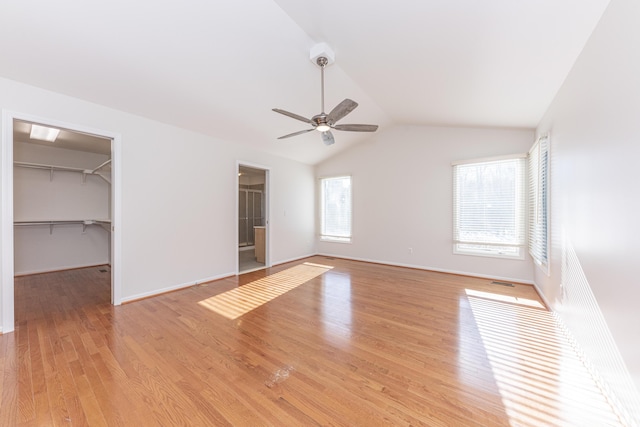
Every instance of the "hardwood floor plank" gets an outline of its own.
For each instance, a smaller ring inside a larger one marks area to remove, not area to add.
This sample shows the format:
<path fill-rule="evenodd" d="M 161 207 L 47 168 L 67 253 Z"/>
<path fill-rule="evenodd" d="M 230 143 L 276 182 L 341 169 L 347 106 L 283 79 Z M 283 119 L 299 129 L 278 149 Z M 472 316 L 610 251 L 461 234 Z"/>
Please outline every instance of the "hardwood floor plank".
<path fill-rule="evenodd" d="M 460 426 L 623 425 L 532 286 L 516 284 L 512 287 L 491 285 L 491 280 L 315 256 L 310 258 L 189 288 L 117 307 L 110 306 L 110 275 L 91 268 L 16 278 L 16 333 L 0 335 L 0 426 L 50 425 L 133 426 L 181 425 L 224 426 L 379 426 Z M 203 301 L 243 286 L 256 292 L 233 292 L 216 299 L 216 308 L 225 312 L 224 304 L 244 314 L 233 320 L 207 308 Z M 322 275 L 310 274 L 297 284 L 305 262 L 329 266 Z"/>
<path fill-rule="evenodd" d="M 32 421 L 35 417 L 35 406 L 33 384 L 31 359 L 29 337 L 29 328 L 26 321 L 18 326 L 19 330 L 15 333 L 18 339 L 17 348 L 18 378 L 18 400 L 19 404 L 18 417 L 18 422 Z"/>
<path fill-rule="evenodd" d="M 43 361 L 42 346 L 44 342 L 41 334 L 41 330 L 38 326 L 29 330 L 29 341 L 30 349 L 32 386 L 34 394 L 34 425 L 47 425 L 51 424 L 51 419 L 49 413 L 49 405 L 47 391 L 45 370 Z"/>
<path fill-rule="evenodd" d="M 18 416 L 18 377 L 16 341 L 16 333 L 0 335 L 0 349 L 2 349 L 2 358 L 0 361 L 2 367 L 0 385 L 1 396 L 0 413 L 0 425 L 5 426 L 9 426 L 16 425 Z"/>

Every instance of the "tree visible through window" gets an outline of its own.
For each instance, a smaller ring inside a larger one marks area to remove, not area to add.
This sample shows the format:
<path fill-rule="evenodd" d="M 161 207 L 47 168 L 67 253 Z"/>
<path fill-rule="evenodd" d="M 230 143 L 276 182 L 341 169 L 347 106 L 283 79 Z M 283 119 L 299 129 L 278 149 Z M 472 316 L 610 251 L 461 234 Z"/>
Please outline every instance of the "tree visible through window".
<path fill-rule="evenodd" d="M 341 177 L 323 178 L 320 183 L 321 187 L 321 213 L 320 217 L 321 231 L 321 239 L 346 242 L 351 242 L 351 176 L 343 176 Z"/>
<path fill-rule="evenodd" d="M 522 258 L 525 244 L 525 199 L 526 195 L 525 178 L 525 157 L 512 157 L 511 158 L 453 164 L 454 202 L 454 252 L 464 254 Z"/>

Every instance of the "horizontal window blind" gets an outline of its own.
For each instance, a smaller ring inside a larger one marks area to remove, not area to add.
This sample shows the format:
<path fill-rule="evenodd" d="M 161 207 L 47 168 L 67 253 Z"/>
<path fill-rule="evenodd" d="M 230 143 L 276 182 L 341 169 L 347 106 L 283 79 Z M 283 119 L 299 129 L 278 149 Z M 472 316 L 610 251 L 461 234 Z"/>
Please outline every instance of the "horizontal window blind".
<path fill-rule="evenodd" d="M 529 153 L 528 159 L 529 189 L 529 252 L 535 262 L 541 265 L 546 265 L 548 261 L 548 172 L 549 162 L 548 141 L 548 137 L 542 137 L 534 144 Z"/>
<path fill-rule="evenodd" d="M 454 240 L 456 252 L 514 257 L 521 257 L 521 251 L 526 242 L 525 222 L 525 202 L 526 198 L 525 157 L 513 157 L 506 159 L 492 160 L 473 163 L 454 164 L 453 168 L 454 200 Z"/>
<path fill-rule="evenodd" d="M 351 241 L 352 202 L 351 204 L 351 176 L 343 176 L 339 177 L 325 178 L 321 179 L 321 239 L 341 241 Z"/>

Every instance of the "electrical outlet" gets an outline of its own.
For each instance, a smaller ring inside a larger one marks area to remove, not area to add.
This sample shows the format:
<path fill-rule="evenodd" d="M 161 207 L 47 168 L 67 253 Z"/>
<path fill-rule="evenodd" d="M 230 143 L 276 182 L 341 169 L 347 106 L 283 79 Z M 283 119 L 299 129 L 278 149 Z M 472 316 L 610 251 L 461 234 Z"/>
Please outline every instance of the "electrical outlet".
<path fill-rule="evenodd" d="M 413 248 L 410 247 L 408 248 L 409 254 L 413 254 Z"/>

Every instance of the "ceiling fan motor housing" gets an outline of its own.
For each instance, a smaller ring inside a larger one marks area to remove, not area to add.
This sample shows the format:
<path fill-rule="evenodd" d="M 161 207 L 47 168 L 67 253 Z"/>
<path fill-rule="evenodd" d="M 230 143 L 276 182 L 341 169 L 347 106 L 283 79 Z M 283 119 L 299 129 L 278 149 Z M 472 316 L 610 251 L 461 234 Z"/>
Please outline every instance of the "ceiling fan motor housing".
<path fill-rule="evenodd" d="M 323 132 L 329 130 L 332 126 L 333 123 L 329 123 L 327 114 L 322 113 L 312 117 L 311 120 L 314 122 L 316 129 Z"/>

